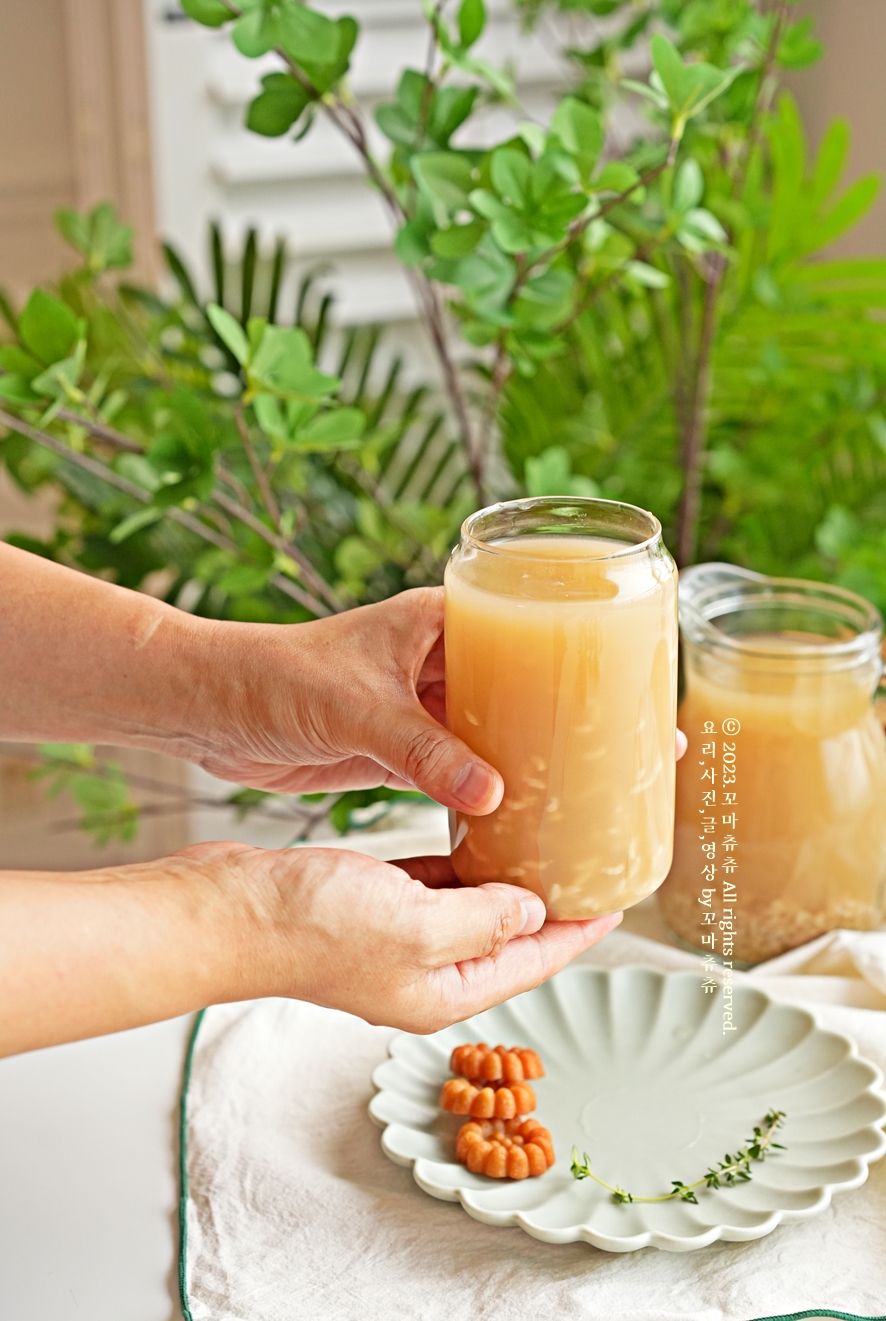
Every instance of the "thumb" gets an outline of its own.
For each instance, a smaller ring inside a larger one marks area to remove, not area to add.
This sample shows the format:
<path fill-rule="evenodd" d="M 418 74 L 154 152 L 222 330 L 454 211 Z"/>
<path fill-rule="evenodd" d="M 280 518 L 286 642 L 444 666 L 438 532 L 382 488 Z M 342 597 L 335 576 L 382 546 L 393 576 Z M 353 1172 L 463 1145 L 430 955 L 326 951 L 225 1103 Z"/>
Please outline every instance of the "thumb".
<path fill-rule="evenodd" d="M 379 707 L 373 720 L 371 755 L 402 779 L 445 806 L 478 815 L 488 814 L 500 803 L 504 790 L 502 778 L 490 765 L 478 757 L 459 739 L 434 720 L 417 701 L 412 709 L 400 709 L 393 718 L 390 708 Z"/>

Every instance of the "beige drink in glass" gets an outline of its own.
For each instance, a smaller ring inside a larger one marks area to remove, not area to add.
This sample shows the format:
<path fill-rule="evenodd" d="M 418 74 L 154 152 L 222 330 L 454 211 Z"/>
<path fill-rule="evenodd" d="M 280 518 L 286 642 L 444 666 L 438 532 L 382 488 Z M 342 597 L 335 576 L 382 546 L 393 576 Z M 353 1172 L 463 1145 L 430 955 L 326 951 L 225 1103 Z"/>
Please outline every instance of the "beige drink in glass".
<path fill-rule="evenodd" d="M 680 724 L 690 744 L 678 771 L 674 862 L 660 896 L 663 913 L 678 936 L 696 947 L 746 964 L 768 959 L 836 927 L 876 928 L 882 920 L 886 874 L 886 738 L 871 703 L 880 675 L 881 619 L 865 600 L 841 589 L 799 580 L 771 579 L 726 565 L 700 565 L 683 573 L 679 595 L 684 644 L 685 695 L 680 708 Z M 712 911 L 719 920 L 726 908 L 731 915 L 727 950 L 720 927 L 701 916 Z M 701 901 L 704 889 L 712 890 L 710 910 Z M 701 781 L 704 768 L 714 776 Z"/>
<path fill-rule="evenodd" d="M 542 498 L 494 506 L 467 519 L 445 575 L 446 682 L 448 727 L 503 775 L 505 790 L 502 804 L 488 817 L 453 814 L 453 866 L 464 884 L 505 880 L 532 889 L 544 899 L 550 915 L 564 919 L 604 915 L 636 903 L 657 887 L 667 873 L 672 853 L 677 642 L 675 569 L 654 516 L 632 506 L 592 499 Z"/>

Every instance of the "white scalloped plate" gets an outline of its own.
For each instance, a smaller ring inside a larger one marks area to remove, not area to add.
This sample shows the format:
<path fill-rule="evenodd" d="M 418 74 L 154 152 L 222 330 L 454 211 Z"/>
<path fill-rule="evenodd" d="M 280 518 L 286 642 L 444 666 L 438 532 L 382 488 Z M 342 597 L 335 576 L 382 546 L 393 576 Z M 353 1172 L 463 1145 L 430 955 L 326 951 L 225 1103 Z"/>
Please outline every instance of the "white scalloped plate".
<path fill-rule="evenodd" d="M 649 1246 L 671 1251 L 694 1250 L 718 1240 L 747 1241 L 767 1235 L 780 1223 L 807 1219 L 826 1209 L 833 1193 L 856 1188 L 866 1180 L 869 1165 L 886 1153 L 882 1075 L 845 1036 L 822 1029 L 808 1011 L 778 1002 L 748 984 L 734 986 L 735 1031 L 724 1034 L 720 994 L 705 995 L 697 972 L 666 973 L 638 966 L 606 970 L 568 968 L 537 989 L 427 1038 L 401 1033 L 392 1039 L 389 1058 L 372 1075 L 378 1092 L 369 1106 L 371 1118 L 383 1128 L 382 1148 L 395 1163 L 413 1167 L 418 1186 L 440 1200 L 459 1201 L 469 1215 L 489 1225 L 518 1226 L 534 1237 L 553 1244 L 583 1240 L 607 1251 L 626 1252 Z M 454 1136 L 462 1120 L 438 1110 L 437 1099 L 453 1046 L 469 1040 L 531 1047 L 541 1053 L 548 1075 L 537 1083 L 537 1116 L 552 1132 L 557 1161 L 545 1175 L 514 1183 L 474 1175 L 454 1161 Z M 697 1206 L 681 1202 L 618 1204 L 593 1180 L 575 1181 L 570 1172 L 571 1147 L 588 1152 L 599 1177 L 641 1196 L 666 1192 L 675 1178 L 689 1183 L 743 1142 L 772 1107 L 788 1114 L 779 1138 L 787 1148 L 754 1165 L 752 1182 L 719 1191 L 699 1190 Z"/>

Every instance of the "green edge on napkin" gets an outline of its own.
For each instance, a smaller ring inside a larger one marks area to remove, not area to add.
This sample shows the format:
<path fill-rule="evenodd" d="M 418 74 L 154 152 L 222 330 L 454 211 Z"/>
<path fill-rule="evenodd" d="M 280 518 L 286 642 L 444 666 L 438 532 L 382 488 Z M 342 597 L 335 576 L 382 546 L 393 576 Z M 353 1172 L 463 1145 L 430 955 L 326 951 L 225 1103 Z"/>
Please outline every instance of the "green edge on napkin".
<path fill-rule="evenodd" d="M 205 1008 L 196 1015 L 190 1036 L 184 1065 L 182 1087 L 179 1109 L 179 1199 L 178 1208 L 179 1242 L 178 1279 L 181 1307 L 184 1321 L 193 1321 L 188 1301 L 186 1276 L 187 1262 L 187 1205 L 189 1196 L 187 1169 L 187 1101 L 194 1054 L 198 1033 L 206 1012 Z M 886 1315 L 862 1317 L 854 1314 L 824 1309 L 814 1309 L 794 1313 L 753 1319 L 753 1321 L 803 1321 L 807 1318 L 829 1318 L 835 1321 L 886 1321 Z"/>
<path fill-rule="evenodd" d="M 802 1321 L 806 1318 L 813 1318 L 817 1317 L 837 1319 L 835 1321 L 886 1321 L 886 1317 L 881 1316 L 869 1317 L 863 1317 L 853 1314 L 824 1309 L 814 1309 L 788 1314 L 781 1314 L 771 1317 L 755 1318 L 754 1321 Z"/>
<path fill-rule="evenodd" d="M 184 1065 L 181 1096 L 179 1107 L 179 1201 L 178 1205 L 179 1247 L 178 1276 L 180 1302 L 184 1321 L 193 1321 L 188 1299 L 186 1275 L 187 1263 L 187 1206 L 189 1194 L 187 1168 L 187 1103 L 193 1060 L 198 1032 L 206 1012 L 205 1008 L 196 1015 L 190 1036 Z"/>

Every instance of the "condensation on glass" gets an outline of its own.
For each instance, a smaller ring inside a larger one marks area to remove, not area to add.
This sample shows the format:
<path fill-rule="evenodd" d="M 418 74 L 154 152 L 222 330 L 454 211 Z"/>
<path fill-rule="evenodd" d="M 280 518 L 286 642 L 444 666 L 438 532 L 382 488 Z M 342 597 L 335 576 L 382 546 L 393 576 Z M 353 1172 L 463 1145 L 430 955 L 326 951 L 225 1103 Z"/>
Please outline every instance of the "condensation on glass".
<path fill-rule="evenodd" d="M 638 902 L 660 884 L 670 866 L 673 832 L 677 638 L 675 566 L 662 541 L 660 525 L 651 514 L 630 505 L 595 499 L 539 498 L 496 505 L 468 518 L 445 574 L 446 683 L 448 727 L 502 774 L 505 786 L 503 803 L 488 817 L 452 813 L 453 865 L 464 884 L 503 880 L 531 888 L 543 898 L 552 917 L 577 918 L 608 914 Z"/>
<path fill-rule="evenodd" d="M 679 597 L 685 685 L 678 721 L 689 740 L 689 751 L 678 766 L 674 862 L 659 898 L 666 918 L 678 937 L 704 951 L 713 937 L 701 898 L 706 881 L 722 909 L 725 883 L 734 922 L 730 951 L 738 961 L 755 964 L 838 927 L 873 929 L 882 922 L 886 876 L 886 737 L 872 705 L 881 675 L 882 618 L 868 602 L 851 592 L 819 583 L 768 577 L 723 564 L 693 566 L 681 575 Z M 715 778 L 701 781 L 710 765 Z"/>

